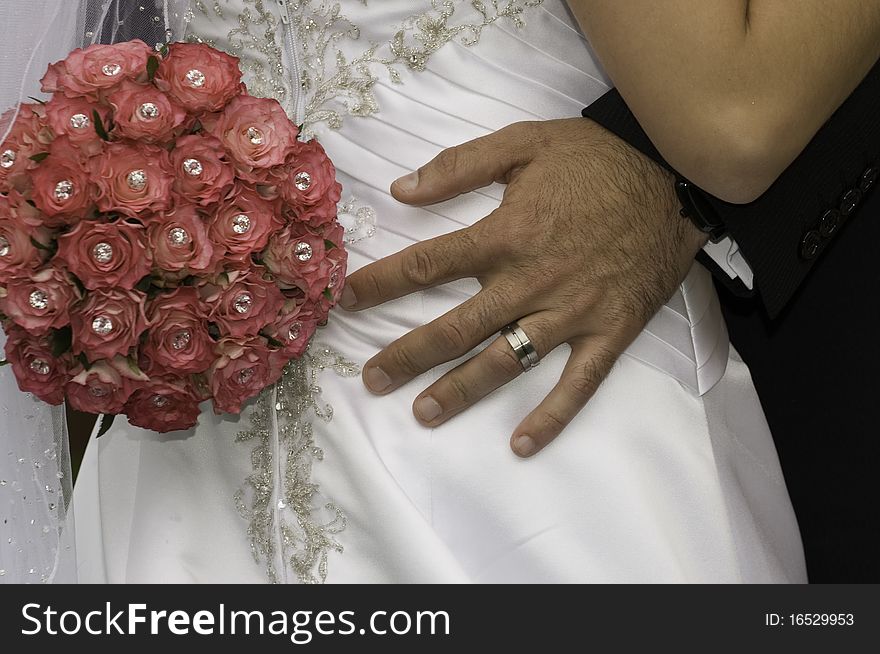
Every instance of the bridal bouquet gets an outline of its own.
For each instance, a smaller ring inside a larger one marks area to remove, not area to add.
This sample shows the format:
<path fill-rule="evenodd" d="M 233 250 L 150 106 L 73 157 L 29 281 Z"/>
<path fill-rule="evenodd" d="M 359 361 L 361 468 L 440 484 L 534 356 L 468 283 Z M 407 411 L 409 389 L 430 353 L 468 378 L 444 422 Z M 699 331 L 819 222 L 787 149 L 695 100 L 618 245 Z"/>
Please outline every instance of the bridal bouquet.
<path fill-rule="evenodd" d="M 132 424 L 162 432 L 193 427 L 202 401 L 210 399 L 216 413 L 239 413 L 243 402 L 277 380 L 287 362 L 302 355 L 311 336 L 340 296 L 348 263 L 336 210 L 341 190 L 332 164 L 317 141 L 304 142 L 277 101 L 247 95 L 237 59 L 203 44 L 174 43 L 155 52 L 141 40 L 111 45 L 91 45 L 50 66 L 41 83 L 50 100 L 21 105 L 7 139 L 0 146 L 0 320 L 7 336 L 6 355 L 21 388 L 54 405 L 66 400 L 76 409 L 91 413 L 126 414 Z"/>

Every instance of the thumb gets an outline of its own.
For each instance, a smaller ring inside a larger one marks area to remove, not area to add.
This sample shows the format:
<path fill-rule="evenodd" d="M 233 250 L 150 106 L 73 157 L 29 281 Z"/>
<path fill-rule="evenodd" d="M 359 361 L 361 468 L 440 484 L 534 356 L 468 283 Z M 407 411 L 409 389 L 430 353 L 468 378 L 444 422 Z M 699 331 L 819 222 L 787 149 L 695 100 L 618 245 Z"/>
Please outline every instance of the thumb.
<path fill-rule="evenodd" d="M 530 150 L 520 133 L 524 124 L 517 123 L 486 136 L 443 150 L 432 160 L 417 170 L 394 181 L 391 186 L 391 194 L 400 202 L 419 206 L 440 202 L 489 185 L 494 182 L 507 182 L 509 172 L 527 162 L 530 157 Z"/>

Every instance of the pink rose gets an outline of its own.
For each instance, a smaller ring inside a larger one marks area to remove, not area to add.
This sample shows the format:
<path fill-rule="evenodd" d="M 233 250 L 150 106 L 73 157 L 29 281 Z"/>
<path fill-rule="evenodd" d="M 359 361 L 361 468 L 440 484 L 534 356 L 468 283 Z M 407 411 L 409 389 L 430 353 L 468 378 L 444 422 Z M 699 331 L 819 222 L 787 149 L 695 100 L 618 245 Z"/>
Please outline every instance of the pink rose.
<path fill-rule="evenodd" d="M 154 264 L 154 273 L 158 278 L 171 282 L 178 281 L 187 275 L 211 272 L 216 268 L 220 253 L 216 253 L 207 233 L 206 227 L 195 206 L 182 203 L 171 212 L 160 214 L 151 219 L 147 228 L 148 238 Z"/>
<path fill-rule="evenodd" d="M 171 203 L 171 188 L 173 183 L 167 151 L 156 146 L 139 143 L 135 145 L 112 143 L 106 146 L 102 154 L 89 160 L 92 177 L 97 186 L 97 204 L 101 212 L 119 212 L 130 217 L 138 217 L 139 213 L 146 211 L 162 211 L 168 209 Z"/>
<path fill-rule="evenodd" d="M 128 139 L 151 143 L 166 141 L 174 137 L 174 132 L 187 118 L 186 112 L 152 84 L 139 84 L 125 80 L 109 96 L 109 102 L 114 109 L 114 124 L 113 133 Z"/>
<path fill-rule="evenodd" d="M 301 289 L 312 302 L 317 301 L 330 282 L 331 273 L 335 263 L 328 258 L 324 235 L 310 231 L 305 225 L 293 223 L 271 236 L 268 246 L 263 255 L 263 263 L 280 283 L 289 286 L 295 286 Z"/>
<path fill-rule="evenodd" d="M 100 359 L 110 359 L 117 355 L 127 356 L 130 349 L 136 345 L 140 336 L 149 327 L 145 312 L 146 295 L 138 291 L 115 289 L 97 290 L 88 293 L 83 302 L 72 311 L 70 318 L 73 334 L 73 354 L 84 353 L 89 361 L 96 361 Z"/>
<path fill-rule="evenodd" d="M 318 323 L 315 305 L 303 298 L 286 300 L 284 307 L 275 322 L 266 329 L 267 334 L 280 343 L 277 350 L 288 359 L 301 358 L 307 347 L 310 339 L 317 327 Z"/>
<path fill-rule="evenodd" d="M 314 140 L 301 144 L 294 160 L 290 162 L 288 175 L 284 183 L 280 185 L 281 196 L 294 207 L 310 207 L 325 202 L 335 207 L 341 196 L 341 186 L 336 180 L 335 168 L 319 142 Z"/>
<path fill-rule="evenodd" d="M 108 361 L 104 360 L 93 363 L 88 369 L 80 365 L 65 387 L 65 394 L 70 405 L 75 409 L 86 413 L 111 415 L 120 413 L 133 392 L 140 386 L 148 382 L 149 378 L 131 364 L 130 360 L 120 355 Z"/>
<path fill-rule="evenodd" d="M 206 371 L 216 358 L 213 351 L 215 344 L 207 331 L 207 317 L 209 310 L 194 287 L 179 287 L 172 292 L 161 294 L 149 301 L 147 307 L 147 316 L 151 324 L 146 340 L 141 350 L 145 370 L 152 375 L 166 373 L 200 373 Z"/>
<path fill-rule="evenodd" d="M 156 84 L 188 111 L 195 113 L 220 110 L 235 96 L 241 92 L 242 86 L 238 58 L 229 55 L 203 44 L 183 43 L 178 42 L 169 45 L 169 52 L 162 60 L 155 77 Z"/>
<path fill-rule="evenodd" d="M 94 44 L 82 49 L 73 50 L 65 60 L 51 64 L 41 81 L 43 93 L 62 93 L 71 98 L 84 97 L 96 102 L 101 95 L 126 79 L 146 79 L 148 58 L 156 55 L 151 47 L 139 40 L 133 40 L 112 45 Z"/>
<path fill-rule="evenodd" d="M 271 234 L 280 229 L 284 224 L 280 214 L 280 203 L 265 200 L 255 191 L 243 185 L 238 185 L 233 193 L 218 206 L 209 223 L 209 235 L 217 250 L 224 253 L 227 259 L 242 261 L 249 261 L 250 255 L 263 249 L 266 245 Z"/>
<path fill-rule="evenodd" d="M 19 220 L 12 212 L 6 196 L 0 195 L 0 284 L 7 283 L 12 277 L 27 275 L 41 266 L 48 257 L 48 252 L 52 239 L 52 234 L 45 228 L 35 228 Z M 36 243 L 40 244 L 44 247 L 37 247 Z"/>
<path fill-rule="evenodd" d="M 227 272 L 229 281 L 224 287 L 213 289 L 205 287 L 206 295 L 205 300 L 211 308 L 210 320 L 216 323 L 223 334 L 239 338 L 247 336 L 254 336 L 267 325 L 275 321 L 284 303 L 284 298 L 276 285 L 264 278 L 265 269 L 256 266 Z"/>
<path fill-rule="evenodd" d="M 36 229 L 44 227 L 46 224 L 52 222 L 38 208 L 28 201 L 26 197 L 14 189 L 11 189 L 2 202 L 0 209 L 3 213 L 8 215 L 16 224 L 25 228 Z M 49 245 L 49 242 L 40 239 L 41 244 Z"/>
<path fill-rule="evenodd" d="M 132 425 L 161 433 L 189 429 L 195 426 L 200 413 L 199 400 L 189 380 L 169 378 L 153 378 L 146 386 L 135 391 L 124 407 L 124 411 Z"/>
<path fill-rule="evenodd" d="M 171 164 L 175 179 L 175 190 L 182 196 L 203 207 L 217 202 L 226 195 L 231 188 L 234 180 L 234 173 L 221 143 L 215 138 L 205 134 L 196 134 L 178 138 L 171 154 Z"/>
<path fill-rule="evenodd" d="M 219 355 L 209 373 L 209 383 L 213 398 L 214 411 L 218 414 L 226 413 L 239 414 L 243 403 L 260 392 L 264 388 L 274 383 L 280 378 L 283 368 L 278 358 L 272 356 L 261 338 L 239 340 L 227 338 L 218 342 L 216 350 Z"/>
<path fill-rule="evenodd" d="M 232 99 L 221 114 L 206 119 L 205 128 L 222 142 L 226 150 L 234 161 L 239 172 L 246 179 L 254 179 L 250 175 L 257 169 L 266 169 L 283 164 L 300 145 L 297 140 L 298 132 L 276 100 L 243 95 L 239 95 Z"/>
<path fill-rule="evenodd" d="M 56 358 L 52 353 L 51 344 L 47 336 L 36 337 L 17 327 L 8 326 L 4 328 L 7 335 L 5 350 L 7 359 L 10 363 L 20 389 L 34 394 L 43 401 L 53 405 L 61 404 L 64 398 L 64 386 L 68 378 L 69 357 Z"/>
<path fill-rule="evenodd" d="M 146 245 L 145 229 L 142 225 L 123 220 L 105 223 L 89 221 L 80 222 L 74 229 L 58 238 L 58 257 L 77 278 L 90 290 L 110 287 L 133 289 L 141 279 L 150 273 L 152 260 Z"/>
<path fill-rule="evenodd" d="M 50 226 L 60 226 L 68 222 L 76 222 L 94 206 L 92 185 L 84 157 L 79 149 L 74 147 L 67 136 L 61 136 L 51 144 L 48 156 L 30 173 L 33 185 L 31 192 L 33 202 L 48 217 Z"/>
<path fill-rule="evenodd" d="M 72 144 L 79 148 L 88 156 L 94 156 L 100 152 L 104 142 L 98 134 L 94 120 L 93 114 L 96 110 L 104 126 L 108 125 L 111 114 L 109 107 L 83 98 L 69 98 L 61 94 L 55 94 L 45 106 L 47 124 L 56 136 L 67 136 Z"/>
<path fill-rule="evenodd" d="M 5 289 L 0 288 L 0 311 L 28 331 L 37 335 L 45 334 L 48 330 L 61 328 L 69 323 L 71 307 L 81 296 L 68 273 L 57 268 L 49 267 L 34 273 L 29 277 L 13 279 L 7 283 Z"/>
<path fill-rule="evenodd" d="M 291 208 L 288 213 L 293 218 L 288 218 L 298 222 L 302 222 L 317 230 L 321 230 L 325 226 L 336 221 L 338 217 L 338 204 L 341 193 L 341 185 L 337 184 L 337 188 L 331 192 L 314 205 Z"/>
<path fill-rule="evenodd" d="M 0 191 L 5 192 L 12 187 L 24 191 L 30 182 L 25 173 L 36 164 L 30 157 L 48 151 L 53 136 L 50 130 L 44 126 L 42 121 L 44 110 L 40 104 L 22 104 L 18 108 L 8 135 L 0 147 Z M 5 125 L 17 108 L 12 108 L 0 120 L 0 124 Z"/>

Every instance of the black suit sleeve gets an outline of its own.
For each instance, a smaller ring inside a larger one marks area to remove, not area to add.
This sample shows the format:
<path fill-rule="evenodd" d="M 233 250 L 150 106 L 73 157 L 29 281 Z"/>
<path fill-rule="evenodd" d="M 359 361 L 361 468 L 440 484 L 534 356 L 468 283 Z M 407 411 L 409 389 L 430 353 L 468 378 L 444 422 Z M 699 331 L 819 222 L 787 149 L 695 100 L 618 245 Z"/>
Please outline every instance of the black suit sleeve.
<path fill-rule="evenodd" d="M 846 101 L 816 135 L 801 154 L 763 196 L 748 205 L 733 205 L 708 196 L 755 275 L 755 287 L 770 317 L 775 317 L 787 304 L 823 251 L 856 215 L 865 196 L 877 186 L 880 169 L 880 63 L 878 63 Z M 616 90 L 612 90 L 582 112 L 584 116 L 593 120 L 669 169 Z M 730 282 L 724 273 L 716 271 L 721 281 Z"/>

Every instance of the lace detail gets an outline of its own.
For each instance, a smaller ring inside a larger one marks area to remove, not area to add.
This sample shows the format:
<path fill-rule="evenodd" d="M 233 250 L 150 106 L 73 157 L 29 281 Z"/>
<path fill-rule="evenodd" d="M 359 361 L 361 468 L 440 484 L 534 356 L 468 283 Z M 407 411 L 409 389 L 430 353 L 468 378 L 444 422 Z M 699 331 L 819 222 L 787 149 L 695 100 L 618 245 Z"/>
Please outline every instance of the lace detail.
<path fill-rule="evenodd" d="M 342 552 L 342 547 L 334 537 L 345 528 L 346 520 L 342 511 L 330 501 L 318 506 L 319 488 L 311 481 L 312 461 L 323 459 L 323 450 L 314 443 L 311 415 L 328 422 L 332 419 L 333 408 L 320 400 L 321 390 L 316 381 L 323 370 L 329 369 L 346 378 L 359 375 L 358 367 L 324 345 L 313 342 L 302 359 L 290 362 L 275 388 L 266 389 L 257 400 L 250 419 L 251 427 L 237 434 L 237 442 L 257 442 L 251 456 L 253 470 L 234 498 L 239 511 L 247 521 L 252 551 L 257 563 L 265 563 L 269 580 L 274 583 L 287 581 L 289 567 L 301 583 L 321 583 L 326 580 L 328 555 L 331 551 Z"/>
<path fill-rule="evenodd" d="M 346 202 L 338 204 L 338 217 L 345 230 L 344 244 L 352 244 L 374 236 L 376 232 L 376 214 L 374 209 L 367 205 L 362 205 L 353 197 Z"/>

